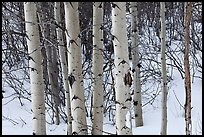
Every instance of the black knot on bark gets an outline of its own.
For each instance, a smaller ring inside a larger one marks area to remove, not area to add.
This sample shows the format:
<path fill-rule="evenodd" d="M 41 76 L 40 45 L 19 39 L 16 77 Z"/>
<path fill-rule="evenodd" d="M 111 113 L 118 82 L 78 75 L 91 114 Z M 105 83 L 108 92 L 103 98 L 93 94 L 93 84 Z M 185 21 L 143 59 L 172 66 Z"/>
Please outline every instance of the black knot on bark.
<path fill-rule="evenodd" d="M 129 71 L 126 75 L 125 73 L 124 81 L 125 87 L 127 84 L 130 88 L 131 87 L 133 79 L 132 81 L 132 78 L 130 73 Z"/>
<path fill-rule="evenodd" d="M 73 77 L 72 73 L 68 76 L 68 80 L 71 88 L 72 88 L 73 83 L 76 81 L 74 75 Z"/>

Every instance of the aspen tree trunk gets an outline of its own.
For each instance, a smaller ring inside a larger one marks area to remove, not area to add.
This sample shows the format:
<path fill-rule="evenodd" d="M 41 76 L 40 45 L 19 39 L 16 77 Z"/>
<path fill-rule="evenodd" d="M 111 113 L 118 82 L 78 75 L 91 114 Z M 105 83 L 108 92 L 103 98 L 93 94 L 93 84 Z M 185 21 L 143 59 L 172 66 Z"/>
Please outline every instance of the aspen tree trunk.
<path fill-rule="evenodd" d="M 130 127 L 125 123 L 129 121 L 127 115 L 127 113 L 130 107 L 130 103 L 131 99 L 129 97 L 130 90 L 130 86 L 132 81 L 130 72 L 129 71 L 129 64 L 128 49 L 128 45 L 126 29 L 126 3 L 124 2 L 116 2 L 112 3 L 112 5 L 113 9 L 112 10 L 112 32 L 113 36 L 114 52 L 114 58 L 115 70 L 114 68 L 115 74 L 115 81 L 116 101 L 116 131 L 118 135 L 123 135 L 132 134 Z"/>
<path fill-rule="evenodd" d="M 61 66 L 62 70 L 63 84 L 65 90 L 66 98 L 67 115 L 67 135 L 71 135 L 72 133 L 72 129 L 71 112 L 70 95 L 68 81 L 68 66 L 66 62 L 66 58 L 65 54 L 67 49 L 65 46 L 65 44 L 63 38 L 63 32 L 58 26 L 56 29 L 58 45 L 59 49 L 59 53 Z M 55 16 L 56 22 L 58 25 L 62 25 L 61 22 L 62 22 L 61 17 L 60 6 L 60 2 L 55 2 Z"/>
<path fill-rule="evenodd" d="M 92 134 L 95 135 L 102 135 L 103 127 L 103 83 L 103 51 L 102 53 L 103 47 L 103 2 L 95 2 L 93 5 L 93 58 L 92 77 L 93 81 L 92 85 L 93 101 L 93 105 L 92 109 L 93 113 L 92 126 Z"/>
<path fill-rule="evenodd" d="M 166 32 L 165 21 L 165 2 L 160 2 L 160 11 L 161 27 L 161 58 L 162 74 L 162 79 L 161 77 L 162 81 L 161 84 L 163 85 L 161 86 L 162 92 L 162 99 L 161 103 L 162 104 L 161 106 L 162 110 L 161 119 L 162 117 L 161 122 L 161 129 L 160 134 L 162 135 L 166 135 L 167 133 L 167 81 L 166 62 L 165 56 L 166 48 L 166 42 L 165 37 L 166 35 L 165 30 Z"/>
<path fill-rule="evenodd" d="M 57 61 L 58 56 L 57 52 L 57 48 L 56 46 L 52 46 L 52 55 L 51 53 L 52 57 L 52 71 L 53 89 L 52 94 L 54 106 L 54 110 L 55 124 L 58 125 L 60 124 L 59 107 L 60 103 L 61 103 L 59 94 L 60 94 L 58 77 L 59 73 L 58 64 L 58 59 Z M 57 37 L 56 30 L 56 25 L 52 23 L 51 22 L 50 32 L 51 30 L 50 34 L 51 32 L 50 40 L 52 43 L 56 43 L 57 42 L 56 37 Z M 50 8 L 52 9 L 51 12 L 51 17 L 55 18 L 54 17 L 54 8 Z"/>
<path fill-rule="evenodd" d="M 27 39 L 28 49 L 28 53 L 30 58 L 29 62 L 30 72 L 31 91 L 32 103 L 32 121 L 33 131 L 33 135 L 45 135 L 46 133 L 45 113 L 45 105 L 44 90 L 43 73 L 42 64 L 41 66 L 42 60 L 40 46 L 40 41 L 38 25 L 37 18 L 36 10 L 36 6 L 34 2 L 25 2 L 24 5 L 25 18 L 26 26 L 26 33 L 28 37 Z"/>
<path fill-rule="evenodd" d="M 41 28 L 44 40 L 44 46 L 46 50 L 47 61 L 47 65 L 48 69 L 47 68 L 48 76 L 48 80 L 49 84 L 48 86 L 49 92 L 51 95 L 51 99 L 53 108 L 54 122 L 57 126 L 59 123 L 59 107 L 58 109 L 59 103 L 59 91 L 57 88 L 58 84 L 58 80 L 56 77 L 56 73 L 54 73 L 58 71 L 54 70 L 57 68 L 57 63 L 53 57 L 53 52 L 56 52 L 54 46 L 53 48 L 49 41 L 48 40 L 53 42 L 53 35 L 55 35 L 54 33 L 53 24 L 49 24 L 50 19 L 52 16 L 51 9 L 48 8 L 50 7 L 49 3 L 43 2 L 40 3 L 42 13 L 39 17 L 40 20 L 42 25 Z M 54 65 L 55 63 L 56 65 Z"/>
<path fill-rule="evenodd" d="M 60 124 L 59 110 L 59 106 L 61 102 L 60 101 L 59 93 L 58 78 L 59 71 L 58 68 L 57 55 L 57 51 L 55 50 L 58 50 L 54 47 L 52 47 L 52 61 L 53 67 L 52 65 L 53 69 L 52 77 L 53 83 L 52 81 L 53 85 L 53 90 L 52 94 L 54 106 L 54 110 L 55 124 L 58 125 Z"/>
<path fill-rule="evenodd" d="M 191 82 L 190 73 L 189 56 L 190 40 L 190 21 L 192 13 L 192 3 L 190 2 L 186 2 L 186 8 L 185 25 L 185 44 L 184 57 L 184 61 L 185 77 L 185 86 L 186 94 L 185 111 L 185 116 L 186 128 L 185 126 L 186 135 L 191 135 L 192 133 L 192 129 L 191 112 Z"/>
<path fill-rule="evenodd" d="M 70 93 L 71 105 L 72 123 L 72 134 L 85 135 L 87 134 L 87 130 L 86 117 L 85 110 L 84 93 L 83 86 L 82 65 L 81 52 L 80 35 L 79 21 L 78 6 L 78 2 L 66 2 L 64 3 L 65 7 L 65 16 L 67 33 L 66 34 L 67 42 L 68 56 L 68 60 L 69 74 L 68 78 L 70 86 Z"/>
<path fill-rule="evenodd" d="M 132 61 L 133 66 L 132 73 L 133 71 L 133 76 L 134 92 L 134 96 L 133 101 L 135 116 L 135 125 L 136 127 L 143 126 L 142 106 L 141 94 L 141 90 L 140 73 L 140 68 L 141 66 L 139 60 L 139 50 L 138 45 L 139 47 L 138 40 L 139 42 L 138 33 L 138 26 L 137 9 L 137 3 L 135 2 L 131 2 L 131 8 L 132 18 L 131 22 L 132 26 L 132 35 L 131 39 L 132 43 L 132 51 L 133 63 Z"/>
<path fill-rule="evenodd" d="M 53 94 L 54 90 L 54 85 L 53 74 L 53 70 L 52 55 L 52 47 L 47 43 L 49 42 L 45 42 L 45 46 L 47 57 L 47 63 L 48 69 L 47 67 L 48 75 L 49 82 L 48 85 L 49 83 L 48 87 L 48 91 L 50 91 L 47 93 L 51 94 L 52 112 L 53 110 L 54 121 L 51 122 L 58 124 L 56 122 L 57 113 L 55 112 L 57 112 L 55 107 L 56 107 L 54 100 Z M 49 36 L 50 31 L 47 30 L 49 30 L 49 26 L 46 26 L 45 29 L 44 34 L 46 37 L 50 37 Z"/>

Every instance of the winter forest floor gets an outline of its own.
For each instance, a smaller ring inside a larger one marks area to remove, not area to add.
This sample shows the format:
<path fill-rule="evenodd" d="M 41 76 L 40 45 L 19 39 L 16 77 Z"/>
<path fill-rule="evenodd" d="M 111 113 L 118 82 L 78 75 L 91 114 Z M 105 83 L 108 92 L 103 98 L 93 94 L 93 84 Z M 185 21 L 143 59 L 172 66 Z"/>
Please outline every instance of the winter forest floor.
<path fill-rule="evenodd" d="M 5 99 L 2 100 L 2 135 L 32 135 L 31 114 L 31 103 L 22 99 L 24 105 L 21 106 L 18 98 L 17 98 L 7 103 L 9 101 Z M 184 110 L 181 105 L 185 104 L 185 94 L 184 81 L 176 71 L 174 71 L 173 80 L 169 83 L 170 87 L 168 93 L 168 113 L 167 118 L 168 116 L 167 135 L 185 135 L 185 129 Z M 134 119 L 132 120 L 133 128 L 133 135 L 159 135 L 161 126 L 161 115 L 160 94 L 154 101 L 151 106 L 151 103 L 143 107 L 143 116 L 144 126 L 135 128 L 134 125 Z M 195 78 L 192 84 L 192 125 L 193 123 L 192 130 L 194 135 L 202 135 L 202 79 Z M 52 125 L 47 123 L 47 135 L 66 135 L 66 123 L 60 123 L 60 125 Z M 115 134 L 115 126 L 111 125 L 111 123 L 108 118 L 104 118 L 104 131 L 110 133 Z M 91 125 L 90 118 L 91 117 L 87 117 L 87 122 L 89 126 L 89 130 Z M 6 92 L 5 95 L 6 97 Z M 48 121 L 48 116 L 47 119 Z M 89 132 L 90 134 L 90 129 Z"/>
<path fill-rule="evenodd" d="M 132 119 L 133 135 L 160 135 L 161 125 L 161 95 L 159 82 L 161 82 L 161 52 L 161 44 L 159 36 L 159 11 L 158 13 L 159 6 L 155 6 L 155 2 L 151 7 L 151 4 L 141 3 L 141 14 L 139 31 L 138 44 L 141 65 L 142 88 L 143 120 L 145 126 L 135 127 L 134 119 Z M 15 50 L 9 46 L 9 48 L 6 47 L 7 43 L 2 43 L 2 48 L 5 52 L 2 57 L 2 60 L 9 61 L 2 64 L 2 96 L 5 96 L 2 100 L 2 135 L 32 135 L 32 121 L 30 89 L 29 78 L 27 78 L 28 72 L 25 71 L 28 65 L 27 52 L 25 52 L 25 48 L 20 49 L 21 45 L 18 45 L 18 40 L 14 45 L 16 44 Z M 185 85 L 180 73 L 184 74 L 183 54 L 185 45 L 185 28 L 183 12 L 184 3 L 173 3 L 172 8 L 168 5 L 166 21 L 166 57 L 168 82 L 167 113 L 167 135 L 185 135 L 185 126 L 184 107 L 186 95 L 185 94 Z M 200 15 L 202 20 L 202 3 L 194 3 L 194 10 L 192 15 L 191 30 L 190 52 L 189 56 L 191 76 L 191 101 L 192 135 L 202 135 L 202 51 L 202 22 L 200 19 Z M 16 7 L 12 4 L 1 2 L 4 6 L 2 17 L 2 32 L 5 26 L 6 41 L 10 37 L 10 33 L 17 32 L 23 28 L 17 28 L 23 25 L 21 21 L 24 18 L 22 13 L 15 14 L 12 14 L 18 11 L 13 9 Z M 89 114 L 90 104 L 91 92 L 88 87 L 91 87 L 91 68 L 91 61 L 87 61 L 85 54 L 85 44 L 83 44 L 83 51 L 82 55 L 83 69 L 86 70 L 84 81 L 86 108 Z M 49 106 L 46 110 L 46 135 L 67 135 L 67 126 L 62 118 L 60 125 L 51 124 L 51 107 Z M 109 115 L 107 114 L 104 118 L 104 123 L 103 127 L 104 135 L 116 134 L 116 128 L 113 121 L 109 121 Z M 106 15 L 104 19 L 104 34 L 107 33 L 107 41 L 114 38 L 109 31 L 112 25 L 107 11 Z M 114 53 L 111 47 L 105 50 L 104 51 L 104 60 L 106 63 L 106 67 L 114 61 Z M 128 44 L 131 45 L 131 14 L 127 13 L 126 19 L 127 21 L 127 28 Z M 108 84 L 112 73 L 114 75 L 114 65 L 110 65 L 110 74 L 108 70 L 103 73 L 108 75 L 104 77 L 104 81 Z M 22 55 L 16 57 L 22 57 L 23 62 L 19 64 L 14 61 L 19 59 L 10 60 L 15 52 L 16 55 L 21 53 Z M 110 92 L 110 96 L 107 97 L 105 101 L 115 102 L 108 97 L 113 95 L 112 91 L 108 89 L 112 84 L 112 80 L 105 90 L 105 92 Z M 91 26 L 87 26 L 87 28 L 81 28 L 84 36 L 89 35 Z M 91 118 L 87 116 L 88 132 L 91 136 Z M 88 18 L 89 14 L 85 16 L 86 12 L 81 12 L 84 17 L 85 18 L 79 19 L 86 24 L 85 22 L 89 23 Z M 11 61 L 13 63 L 18 65 L 10 67 L 7 63 Z M 105 43 L 105 38 L 104 40 L 104 47 L 111 44 L 108 42 Z M 81 10 L 82 11 L 87 8 L 85 4 Z M 5 72 L 8 71 L 10 75 L 7 77 Z M 19 43 L 22 41 L 21 36 L 19 36 Z M 88 36 L 83 40 L 87 43 Z M 61 110 L 66 113 L 65 107 Z M 10 15 L 10 11 L 14 12 Z M 21 15 L 17 18 L 17 14 Z M 19 48 L 19 52 L 15 51 Z M 48 94 L 46 102 L 49 98 Z M 10 45 L 10 40 L 7 44 Z M 192 75 L 196 76 L 198 77 L 192 77 Z M 11 21 L 7 21 L 9 18 Z M 8 86 L 14 86 L 12 88 Z M 28 97 L 25 99 L 22 97 Z"/>

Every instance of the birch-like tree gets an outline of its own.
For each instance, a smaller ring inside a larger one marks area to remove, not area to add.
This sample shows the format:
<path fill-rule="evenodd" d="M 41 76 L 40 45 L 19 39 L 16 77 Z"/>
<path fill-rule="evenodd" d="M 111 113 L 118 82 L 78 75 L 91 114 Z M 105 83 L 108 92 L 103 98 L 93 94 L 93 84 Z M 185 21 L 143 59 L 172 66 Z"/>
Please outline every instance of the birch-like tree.
<path fill-rule="evenodd" d="M 116 102 L 116 131 L 118 135 L 123 135 L 132 134 L 132 132 L 129 125 L 129 128 L 127 124 L 129 118 L 130 117 L 126 115 L 129 113 L 127 113 L 130 107 L 130 103 L 131 99 L 129 95 L 130 91 L 130 87 L 132 82 L 132 80 L 129 67 L 128 46 L 127 36 L 126 27 L 126 3 L 124 2 L 116 2 L 112 3 L 112 30 L 114 49 L 114 63 L 115 67 L 114 71 L 115 75 L 115 83 L 116 99 L 115 104 Z"/>
<path fill-rule="evenodd" d="M 26 33 L 28 37 L 27 38 L 28 50 L 29 58 L 30 78 L 31 91 L 32 103 L 32 117 L 33 135 L 45 135 L 46 133 L 45 113 L 45 107 L 44 88 L 43 76 L 42 61 L 41 52 L 40 41 L 38 25 L 37 18 L 36 10 L 36 6 L 34 2 L 25 2 L 24 5 Z"/>
<path fill-rule="evenodd" d="M 52 55 L 51 53 L 52 65 L 52 76 L 51 74 L 52 79 L 51 79 L 53 82 L 52 99 L 54 110 L 54 119 L 55 117 L 54 121 L 56 125 L 59 125 L 60 123 L 60 119 L 59 108 L 61 101 L 60 102 L 60 97 L 59 82 L 58 78 L 59 72 L 58 63 L 58 59 L 57 46 L 52 46 L 51 51 Z M 56 36 L 56 28 L 55 24 L 51 23 L 50 32 L 51 36 L 50 37 L 51 42 L 53 43 L 57 43 Z M 51 8 L 52 9 L 52 13 L 53 11 L 54 13 L 54 8 Z M 53 12 L 52 16 L 50 16 L 54 18 Z"/>
<path fill-rule="evenodd" d="M 58 74 L 59 74 L 57 56 L 58 56 L 56 47 L 52 47 L 52 65 L 53 63 L 52 70 L 52 74 L 51 76 L 53 81 L 52 84 L 53 82 L 52 98 L 53 105 L 54 109 L 54 119 L 55 117 L 54 121 L 56 125 L 59 125 L 60 123 L 59 108 L 59 106 L 61 102 L 60 103 L 59 91 L 59 87 Z"/>
<path fill-rule="evenodd" d="M 92 81 L 93 79 L 92 86 L 93 101 L 92 112 L 93 116 L 92 117 L 92 134 L 95 135 L 102 135 L 103 127 L 103 51 L 102 53 L 103 49 L 103 2 L 95 2 L 93 5 L 93 57 L 92 76 Z"/>
<path fill-rule="evenodd" d="M 165 53 L 166 51 L 166 42 L 165 37 L 166 35 L 165 30 L 166 32 L 165 21 L 165 2 L 160 2 L 160 13 L 161 29 L 161 60 L 162 72 L 162 76 L 161 81 L 162 79 L 161 85 L 162 93 L 161 91 L 162 95 L 161 108 L 162 108 L 161 119 L 161 129 L 160 134 L 162 135 L 166 135 L 167 133 L 167 80 L 166 63 Z"/>
<path fill-rule="evenodd" d="M 133 101 L 135 116 L 135 125 L 136 127 L 143 126 L 142 106 L 141 94 L 141 90 L 140 73 L 140 68 L 141 66 L 139 60 L 139 45 L 138 30 L 138 26 L 137 9 L 137 2 L 131 2 L 131 22 L 132 32 L 131 39 L 132 45 L 131 43 L 132 49 L 132 70 L 133 76 L 134 92 L 134 96 Z"/>
<path fill-rule="evenodd" d="M 185 43 L 184 58 L 184 62 L 185 78 L 185 85 L 186 95 L 185 109 L 185 118 L 186 128 L 185 126 L 186 135 L 191 135 L 192 133 L 192 128 L 191 111 L 191 80 L 190 73 L 189 56 L 190 40 L 190 23 L 192 12 L 192 3 L 190 2 L 186 2 L 185 5 L 186 12 L 185 19 Z"/>
<path fill-rule="evenodd" d="M 68 66 L 66 60 L 66 56 L 67 49 L 63 39 L 63 30 L 61 28 L 57 27 L 56 29 L 58 45 L 59 49 L 59 53 L 61 66 L 62 70 L 63 84 L 65 91 L 66 97 L 66 101 L 67 117 L 67 135 L 71 135 L 72 133 L 72 129 L 71 112 L 70 95 L 68 81 Z M 62 26 L 61 12 L 60 11 L 61 7 L 60 2 L 55 2 L 55 18 L 57 25 Z"/>
<path fill-rule="evenodd" d="M 65 14 L 66 34 L 67 43 L 68 55 L 68 77 L 70 88 L 70 98 L 71 104 L 72 124 L 72 134 L 82 135 L 86 135 L 87 133 L 87 128 L 86 119 L 85 108 L 84 97 L 83 82 L 82 67 L 81 46 L 79 22 L 78 2 L 64 2 L 65 8 Z"/>
<path fill-rule="evenodd" d="M 47 93 L 51 93 L 51 101 L 53 108 L 54 121 L 56 125 L 59 125 L 60 120 L 59 115 L 59 109 L 58 107 L 60 103 L 59 95 L 58 80 L 58 73 L 55 72 L 58 72 L 57 57 L 55 56 L 56 54 L 56 48 L 54 47 L 53 46 L 54 41 L 53 36 L 55 36 L 55 29 L 54 24 L 47 23 L 49 22 L 51 17 L 53 17 L 52 10 L 54 9 L 48 8 L 45 7 L 50 7 L 50 3 L 45 2 L 41 2 L 40 4 L 40 8 L 42 12 L 42 14 L 38 14 L 39 21 L 41 25 L 40 24 L 41 29 L 41 33 L 43 37 L 43 45 L 46 52 L 46 57 L 47 61 L 42 63 L 44 64 L 43 65 L 47 66 L 47 70 L 48 77 L 47 75 L 48 81 L 47 85 L 49 92 Z M 46 69 L 45 67 L 44 71 Z M 46 63 L 48 64 L 45 64 Z"/>

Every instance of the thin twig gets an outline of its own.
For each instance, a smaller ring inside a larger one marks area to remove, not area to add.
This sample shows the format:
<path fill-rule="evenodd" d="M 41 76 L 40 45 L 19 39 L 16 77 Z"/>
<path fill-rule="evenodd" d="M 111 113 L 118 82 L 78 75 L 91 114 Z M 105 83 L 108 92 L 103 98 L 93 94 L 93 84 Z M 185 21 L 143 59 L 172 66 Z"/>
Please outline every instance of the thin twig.
<path fill-rule="evenodd" d="M 173 89 L 174 96 L 175 94 L 176 99 L 181 107 L 184 109 L 185 109 L 183 105 L 181 104 L 174 91 Z"/>

